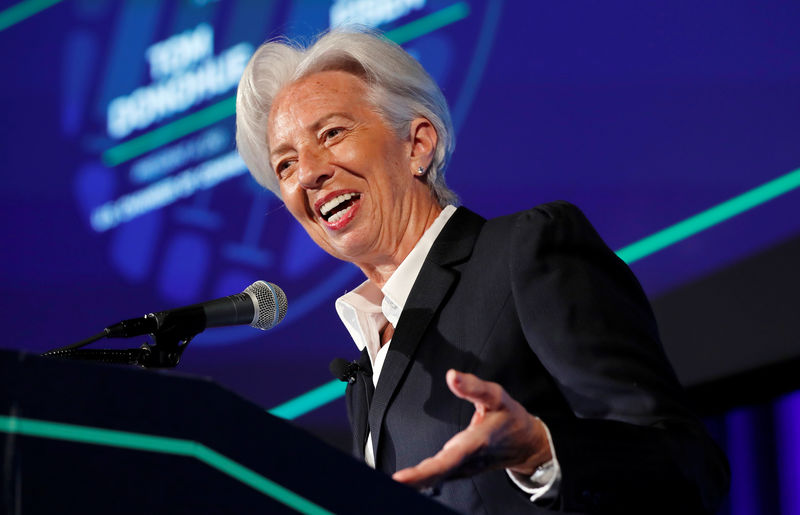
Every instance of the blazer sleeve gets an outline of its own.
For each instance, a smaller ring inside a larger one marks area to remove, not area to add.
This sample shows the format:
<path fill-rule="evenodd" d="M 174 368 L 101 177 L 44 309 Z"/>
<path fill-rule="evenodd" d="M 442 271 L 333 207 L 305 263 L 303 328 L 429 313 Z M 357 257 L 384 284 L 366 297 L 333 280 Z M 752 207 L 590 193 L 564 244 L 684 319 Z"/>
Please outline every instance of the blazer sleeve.
<path fill-rule="evenodd" d="M 510 268 L 513 297 L 526 340 L 555 381 L 575 416 L 544 420 L 551 432 L 562 471 L 558 506 L 566 511 L 662 513 L 714 513 L 728 489 L 729 471 L 725 457 L 687 407 L 682 390 L 661 346 L 653 313 L 644 292 L 629 268 L 608 248 L 582 213 L 575 207 L 562 201 L 541 206 L 517 215 L 512 232 Z"/>

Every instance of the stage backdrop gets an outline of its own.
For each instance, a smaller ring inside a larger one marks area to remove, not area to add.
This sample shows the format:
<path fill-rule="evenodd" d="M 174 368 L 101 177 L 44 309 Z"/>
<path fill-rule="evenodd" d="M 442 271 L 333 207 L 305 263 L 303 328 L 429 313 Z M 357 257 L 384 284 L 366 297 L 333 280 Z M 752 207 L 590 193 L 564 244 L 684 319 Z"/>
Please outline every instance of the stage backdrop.
<path fill-rule="evenodd" d="M 289 300 L 288 316 L 268 334 L 246 327 L 208 330 L 191 343 L 178 370 L 209 376 L 266 408 L 273 408 L 331 380 L 327 365 L 332 358 L 358 355 L 335 316 L 332 300 L 363 280 L 357 268 L 329 257 L 314 245 L 278 201 L 250 178 L 234 147 L 234 103 L 237 81 L 251 53 L 262 41 L 282 35 L 308 40 L 330 26 L 353 22 L 379 27 L 421 61 L 441 86 L 452 109 L 458 140 L 447 178 L 466 206 L 489 218 L 562 198 L 580 205 L 613 250 L 630 263 L 652 300 L 665 306 L 666 345 L 684 382 L 694 385 L 800 355 L 796 323 L 770 313 L 797 313 L 798 299 L 773 273 L 768 284 L 751 274 L 749 284 L 763 288 L 755 298 L 728 273 L 730 291 L 719 291 L 712 277 L 795 242 L 800 234 L 800 59 L 800 4 L 793 2 L 561 2 L 468 0 L 126 1 L 32 0 L 2 3 L 0 20 L 2 58 L 0 161 L 6 181 L 0 190 L 3 230 L 2 274 L 4 346 L 40 351 L 78 341 L 119 320 L 239 292 L 260 278 L 282 286 Z M 297 422 L 326 436 L 344 432 L 343 404 L 338 401 L 304 415 Z M 738 311 L 703 313 L 733 296 Z M 798 276 L 784 252 L 776 255 L 790 276 Z M 752 341 L 767 325 L 771 337 Z M 714 338 L 720 325 L 727 326 L 726 338 Z"/>

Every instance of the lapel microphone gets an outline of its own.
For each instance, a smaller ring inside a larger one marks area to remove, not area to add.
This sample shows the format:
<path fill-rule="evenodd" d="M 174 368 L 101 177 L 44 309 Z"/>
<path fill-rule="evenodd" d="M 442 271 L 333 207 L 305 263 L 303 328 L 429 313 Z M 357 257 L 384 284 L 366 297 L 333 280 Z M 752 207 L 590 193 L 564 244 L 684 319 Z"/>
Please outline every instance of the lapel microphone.
<path fill-rule="evenodd" d="M 329 368 L 331 373 L 335 378 L 347 383 L 352 384 L 356 382 L 358 373 L 361 372 L 368 376 L 371 376 L 371 371 L 363 367 L 356 361 L 349 362 L 342 358 L 336 358 L 331 361 Z"/>

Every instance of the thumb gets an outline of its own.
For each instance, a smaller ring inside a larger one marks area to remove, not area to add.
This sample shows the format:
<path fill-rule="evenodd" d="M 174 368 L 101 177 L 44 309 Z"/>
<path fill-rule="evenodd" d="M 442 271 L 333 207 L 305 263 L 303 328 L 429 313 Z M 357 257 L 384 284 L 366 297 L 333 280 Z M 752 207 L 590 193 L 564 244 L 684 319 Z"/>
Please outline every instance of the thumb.
<path fill-rule="evenodd" d="M 452 393 L 458 397 L 469 401 L 475 404 L 480 404 L 484 405 L 489 409 L 499 409 L 502 405 L 504 391 L 499 384 L 483 380 L 472 374 L 457 371 L 453 369 L 449 369 L 446 375 L 446 381 L 448 386 Z"/>

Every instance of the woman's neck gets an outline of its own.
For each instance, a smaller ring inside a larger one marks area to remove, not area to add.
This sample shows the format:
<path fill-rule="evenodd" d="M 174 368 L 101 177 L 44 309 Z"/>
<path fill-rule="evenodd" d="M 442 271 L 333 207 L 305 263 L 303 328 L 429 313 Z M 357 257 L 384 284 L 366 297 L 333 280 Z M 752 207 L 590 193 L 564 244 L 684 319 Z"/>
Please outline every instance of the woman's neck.
<path fill-rule="evenodd" d="M 391 254 L 386 256 L 381 256 L 371 262 L 355 263 L 362 271 L 368 279 L 381 289 L 411 252 L 427 230 L 434 222 L 443 210 L 437 203 L 432 203 L 429 208 L 410 218 L 408 225 Z"/>

